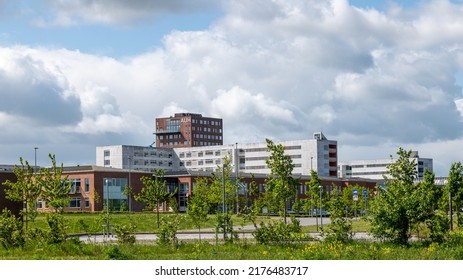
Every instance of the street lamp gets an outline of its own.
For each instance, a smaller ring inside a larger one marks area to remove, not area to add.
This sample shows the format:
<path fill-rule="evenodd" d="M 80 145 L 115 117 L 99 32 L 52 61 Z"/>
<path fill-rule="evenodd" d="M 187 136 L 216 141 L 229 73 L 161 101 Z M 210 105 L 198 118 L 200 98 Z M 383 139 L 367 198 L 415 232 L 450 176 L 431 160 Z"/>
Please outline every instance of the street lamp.
<path fill-rule="evenodd" d="M 109 221 L 109 180 L 107 179 L 105 179 L 106 191 L 106 207 L 107 215 L 106 224 L 106 228 L 108 236 L 109 237 L 110 226 Z"/>
<path fill-rule="evenodd" d="M 224 243 L 225 241 L 227 236 L 226 233 L 226 223 L 225 225 L 227 210 L 226 205 L 226 201 L 225 182 L 225 169 L 227 166 L 228 165 L 224 164 L 222 166 L 222 178 L 223 196 L 223 206 L 222 211 L 224 215 L 223 218 L 223 233 Z"/>
<path fill-rule="evenodd" d="M 34 147 L 34 160 L 35 158 L 34 163 L 34 172 L 37 172 L 37 151 L 38 147 Z"/>
<path fill-rule="evenodd" d="M 320 185 L 319 187 L 320 197 L 320 227 L 322 231 L 323 228 L 323 223 L 322 208 L 322 198 L 323 186 Z"/>
<path fill-rule="evenodd" d="M 128 191 L 128 202 L 129 214 L 131 211 L 131 180 L 131 172 L 132 156 L 130 156 L 128 157 L 129 161 L 129 171 L 128 186 L 129 190 Z"/>

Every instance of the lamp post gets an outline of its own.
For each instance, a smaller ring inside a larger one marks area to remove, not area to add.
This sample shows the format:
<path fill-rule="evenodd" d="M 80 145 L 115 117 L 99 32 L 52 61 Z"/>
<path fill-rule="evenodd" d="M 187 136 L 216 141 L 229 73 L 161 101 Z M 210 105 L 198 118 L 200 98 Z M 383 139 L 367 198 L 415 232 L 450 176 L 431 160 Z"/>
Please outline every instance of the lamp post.
<path fill-rule="evenodd" d="M 106 209 L 107 215 L 106 224 L 106 228 L 108 236 L 109 238 L 109 231 L 110 227 L 109 220 L 109 180 L 107 179 L 105 179 L 106 191 Z"/>
<path fill-rule="evenodd" d="M 34 172 L 37 172 L 37 151 L 38 147 L 34 147 Z"/>
<path fill-rule="evenodd" d="M 238 181 L 238 177 L 239 159 L 237 146 L 238 144 L 236 141 L 235 146 L 235 176 L 236 194 L 236 207 L 235 213 L 238 214 L 239 212 L 239 194 L 238 187 L 239 189 Z"/>
<path fill-rule="evenodd" d="M 320 195 L 320 227 L 322 231 L 323 229 L 323 223 L 322 208 L 322 198 L 323 186 L 320 185 L 319 187 Z"/>
<path fill-rule="evenodd" d="M 223 217 L 223 238 L 225 243 L 225 241 L 227 236 L 226 231 L 226 223 L 225 225 L 227 210 L 226 205 L 226 201 L 225 182 L 225 169 L 227 166 L 228 165 L 224 164 L 222 166 L 222 178 L 223 196 L 223 207 L 222 211 L 224 216 Z"/>
<path fill-rule="evenodd" d="M 129 161 L 129 171 L 128 186 L 129 190 L 128 195 L 128 204 L 129 214 L 131 211 L 131 191 L 132 193 L 131 186 L 131 172 L 132 156 L 130 156 L 128 157 Z"/>

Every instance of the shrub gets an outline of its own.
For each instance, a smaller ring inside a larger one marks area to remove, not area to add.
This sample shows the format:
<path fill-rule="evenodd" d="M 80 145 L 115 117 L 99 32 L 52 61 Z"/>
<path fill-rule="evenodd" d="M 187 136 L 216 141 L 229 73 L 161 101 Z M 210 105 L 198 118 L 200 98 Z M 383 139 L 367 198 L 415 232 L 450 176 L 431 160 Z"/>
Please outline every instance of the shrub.
<path fill-rule="evenodd" d="M 157 236 L 157 243 L 160 245 L 170 245 L 177 246 L 178 244 L 178 239 L 176 235 L 176 233 L 178 229 L 181 222 L 180 216 L 176 215 L 174 219 L 169 219 L 165 218 L 161 219 L 160 227 Z"/>
<path fill-rule="evenodd" d="M 25 241 L 23 234 L 22 223 L 20 219 L 15 217 L 8 209 L 4 209 L 1 216 L 0 221 L 0 242 L 5 249 L 23 246 Z"/>
<path fill-rule="evenodd" d="M 52 244 L 56 244 L 61 243 L 66 240 L 67 235 L 66 232 L 66 224 L 64 218 L 61 214 L 55 213 L 50 213 L 48 214 L 47 215 L 47 223 L 49 227 L 49 230 L 47 234 L 47 243 Z"/>
<path fill-rule="evenodd" d="M 120 246 L 109 246 L 106 250 L 105 254 L 105 258 L 111 260 L 126 260 L 131 259 L 131 257 L 130 255 L 123 252 L 119 247 Z"/>
<path fill-rule="evenodd" d="M 429 236 L 432 242 L 442 243 L 446 238 L 448 235 L 450 223 L 449 219 L 447 215 L 444 211 L 440 210 L 436 210 L 433 215 L 432 219 L 426 220 L 426 224 L 430 232 Z"/>
<path fill-rule="evenodd" d="M 286 243 L 290 242 L 299 241 L 302 239 L 306 238 L 306 236 L 300 233 L 301 229 L 299 222 L 295 217 L 291 217 L 291 221 L 288 225 L 282 221 L 274 221 L 267 224 L 261 221 L 260 227 L 253 232 L 253 235 L 259 244 L 282 243 Z"/>
<path fill-rule="evenodd" d="M 122 225 L 124 226 L 115 225 L 114 228 L 114 232 L 120 244 L 134 244 L 136 240 L 135 235 L 134 236 L 136 226 L 134 225 Z"/>

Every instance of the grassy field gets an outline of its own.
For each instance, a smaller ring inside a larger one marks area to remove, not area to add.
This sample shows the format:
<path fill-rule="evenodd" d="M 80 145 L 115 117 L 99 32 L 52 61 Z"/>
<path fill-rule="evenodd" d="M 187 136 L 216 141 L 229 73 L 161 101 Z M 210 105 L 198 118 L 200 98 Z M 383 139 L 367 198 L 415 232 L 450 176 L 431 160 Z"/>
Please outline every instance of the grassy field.
<path fill-rule="evenodd" d="M 137 260 L 444 260 L 463 259 L 463 231 L 455 231 L 449 240 L 441 244 L 422 242 L 413 242 L 408 246 L 401 246 L 394 244 L 378 242 L 354 241 L 348 243 L 303 241 L 289 244 L 259 245 L 249 240 L 239 239 L 232 244 L 216 244 L 212 241 L 206 242 L 193 241 L 185 242 L 181 240 L 177 246 L 164 246 L 158 245 L 153 241 L 148 241 L 142 244 L 122 245 L 113 243 L 89 244 L 81 242 L 76 238 L 71 238 L 64 243 L 51 245 L 32 241 L 27 243 L 23 248 L 5 249 L 0 247 L 0 259 L 27 260 L 37 259 L 48 260 L 56 259 L 77 260 L 101 260 L 114 259 Z M 156 215 L 152 213 L 139 213 L 135 214 L 119 213 L 111 213 L 111 223 L 120 225 L 133 224 L 137 225 L 137 232 L 154 232 L 156 228 Z M 82 233 L 80 223 L 94 224 L 99 230 L 106 216 L 101 214 L 66 214 L 65 218 L 68 225 L 68 234 Z M 353 222 L 353 229 L 357 232 L 366 232 L 369 226 L 366 221 L 360 219 Z M 46 222 L 45 215 L 41 214 L 29 227 L 46 229 Z M 185 215 L 179 215 L 183 221 L 181 230 L 195 230 L 194 226 L 189 222 Z M 215 217 L 211 216 L 207 224 L 202 228 L 213 228 Z M 303 227 L 303 232 L 315 232 L 316 226 Z M 234 224 L 238 226 L 242 223 L 242 218 L 233 217 Z M 176 216 L 167 214 L 162 218 L 173 218 Z M 261 220 L 269 221 L 268 216 Z"/>
<path fill-rule="evenodd" d="M 85 244 L 72 240 L 63 244 L 55 245 L 28 246 L 22 249 L 6 250 L 0 249 L 0 259 L 24 259 L 35 259 L 50 260 L 55 259 L 78 260 L 106 260 L 113 259 L 136 260 L 450 260 L 463 258 L 463 244 L 428 244 L 417 242 L 408 247 L 391 244 L 367 242 L 337 243 L 311 242 L 282 245 L 262 245 L 245 243 L 242 241 L 234 244 L 218 245 L 206 243 L 197 243 L 181 244 L 176 247 L 170 246 L 146 245 L 129 245 Z"/>

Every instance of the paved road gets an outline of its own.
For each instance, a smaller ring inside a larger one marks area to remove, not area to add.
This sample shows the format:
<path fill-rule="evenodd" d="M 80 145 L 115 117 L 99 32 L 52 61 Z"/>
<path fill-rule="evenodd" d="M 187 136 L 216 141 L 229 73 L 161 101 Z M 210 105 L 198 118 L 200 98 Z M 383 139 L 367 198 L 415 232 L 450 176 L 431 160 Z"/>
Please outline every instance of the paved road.
<path fill-rule="evenodd" d="M 117 241 L 117 237 L 113 236 L 94 235 L 89 237 L 85 235 L 79 237 L 81 241 L 86 242 L 98 242 L 113 241 Z M 179 240 L 199 240 L 199 233 L 195 230 L 188 230 L 186 231 L 181 231 L 176 234 Z M 239 231 L 239 238 L 253 238 L 252 233 L 254 229 L 254 225 L 248 225 L 243 227 L 235 226 L 235 230 Z M 307 226 L 320 225 L 320 219 L 314 218 L 298 218 L 301 226 Z M 214 230 L 209 228 L 210 229 L 203 229 L 201 232 L 201 240 L 215 240 L 215 235 Z M 148 233 L 150 234 L 136 234 L 136 240 L 141 242 L 146 241 L 151 241 L 156 240 L 157 236 L 154 234 Z M 360 239 L 369 237 L 364 233 L 358 233 L 355 237 Z M 330 222 L 329 218 L 324 217 L 323 222 L 324 226 Z M 310 233 L 314 238 L 318 238 L 320 234 L 316 233 Z M 218 238 L 222 239 L 223 235 L 219 234 Z"/>

